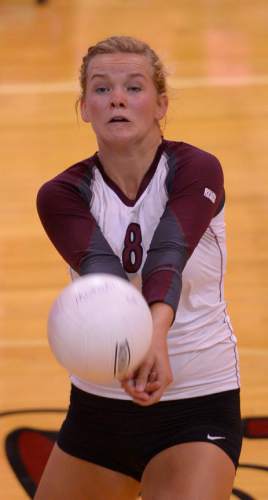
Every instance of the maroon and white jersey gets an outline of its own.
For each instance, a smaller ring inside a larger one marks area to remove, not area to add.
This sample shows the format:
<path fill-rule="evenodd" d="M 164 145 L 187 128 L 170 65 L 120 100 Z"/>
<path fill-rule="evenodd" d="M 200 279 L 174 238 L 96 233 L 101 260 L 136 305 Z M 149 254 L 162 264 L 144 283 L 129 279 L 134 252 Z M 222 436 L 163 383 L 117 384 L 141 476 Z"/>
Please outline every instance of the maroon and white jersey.
<path fill-rule="evenodd" d="M 142 276 L 142 292 L 148 303 L 161 302 L 169 304 L 174 309 L 174 321 L 168 337 L 170 359 L 175 381 L 167 388 L 162 400 L 196 396 L 235 388 L 239 386 L 238 360 L 236 348 L 236 340 L 229 321 L 223 296 L 223 280 L 226 256 L 225 245 L 223 173 L 219 161 L 212 155 L 186 143 L 163 140 L 157 151 L 153 161 L 143 180 L 135 200 L 128 199 L 105 173 L 97 154 L 69 168 L 42 186 L 38 194 L 37 205 L 40 218 L 50 239 L 71 268 L 73 275 L 104 272 L 131 279 L 138 274 Z M 82 389 L 102 396 L 129 399 L 117 381 L 108 386 L 88 383 L 72 376 L 73 383 Z"/>

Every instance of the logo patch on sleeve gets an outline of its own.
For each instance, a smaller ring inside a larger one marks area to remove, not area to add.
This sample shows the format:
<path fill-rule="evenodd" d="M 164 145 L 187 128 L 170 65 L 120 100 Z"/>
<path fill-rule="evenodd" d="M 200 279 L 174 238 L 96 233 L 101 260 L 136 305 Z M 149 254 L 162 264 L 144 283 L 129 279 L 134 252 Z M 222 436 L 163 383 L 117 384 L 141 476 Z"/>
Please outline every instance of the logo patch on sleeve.
<path fill-rule="evenodd" d="M 204 191 L 204 196 L 207 198 L 214 204 L 216 200 L 216 195 L 213 191 L 206 187 Z"/>

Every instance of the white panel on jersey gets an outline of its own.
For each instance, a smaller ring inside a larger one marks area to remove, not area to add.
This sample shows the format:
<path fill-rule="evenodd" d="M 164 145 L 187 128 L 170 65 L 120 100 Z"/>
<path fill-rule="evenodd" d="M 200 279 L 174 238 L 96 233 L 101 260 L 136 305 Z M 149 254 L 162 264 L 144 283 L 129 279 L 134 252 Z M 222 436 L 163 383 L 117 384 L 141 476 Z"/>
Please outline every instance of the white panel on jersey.
<path fill-rule="evenodd" d="M 91 212 L 98 224 L 104 236 L 112 248 L 115 254 L 119 257 L 122 263 L 122 255 L 127 228 L 132 222 L 140 225 L 142 237 L 143 258 L 139 273 L 144 263 L 153 235 L 165 208 L 167 201 L 167 193 L 165 187 L 165 182 L 168 169 L 165 156 L 162 155 L 156 170 L 149 184 L 133 206 L 129 206 L 124 203 L 117 194 L 104 180 L 99 170 L 95 168 L 91 187 L 93 194 L 91 206 Z"/>

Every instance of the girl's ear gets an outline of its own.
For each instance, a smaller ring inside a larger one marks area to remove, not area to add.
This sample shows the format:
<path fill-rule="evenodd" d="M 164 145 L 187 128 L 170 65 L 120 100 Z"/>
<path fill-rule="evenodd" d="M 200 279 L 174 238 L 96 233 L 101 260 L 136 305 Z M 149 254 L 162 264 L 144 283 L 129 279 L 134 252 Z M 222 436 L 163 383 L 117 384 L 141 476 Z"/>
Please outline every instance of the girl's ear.
<path fill-rule="evenodd" d="M 89 123 L 91 120 L 89 111 L 87 106 L 86 105 L 85 99 L 81 99 L 80 102 L 80 110 L 81 116 L 84 122 L 85 122 Z"/>
<path fill-rule="evenodd" d="M 167 112 L 168 106 L 168 96 L 165 94 L 159 94 L 157 98 L 157 102 L 156 119 L 159 121 L 164 118 Z"/>

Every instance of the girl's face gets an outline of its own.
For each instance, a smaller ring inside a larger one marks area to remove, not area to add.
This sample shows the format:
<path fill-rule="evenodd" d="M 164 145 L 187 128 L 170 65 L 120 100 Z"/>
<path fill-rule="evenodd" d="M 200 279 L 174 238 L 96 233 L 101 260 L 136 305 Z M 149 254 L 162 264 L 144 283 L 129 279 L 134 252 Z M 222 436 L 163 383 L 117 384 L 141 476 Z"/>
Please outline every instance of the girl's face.
<path fill-rule="evenodd" d="M 81 114 L 84 121 L 90 122 L 94 130 L 99 144 L 122 145 L 128 143 L 137 143 L 148 135 L 152 137 L 154 133 L 160 136 L 158 121 L 165 116 L 167 109 L 167 98 L 166 94 L 158 95 L 152 78 L 153 70 L 147 57 L 142 55 L 121 53 L 103 54 L 97 55 L 90 61 L 87 71 L 87 86 L 85 96 L 81 103 Z"/>

